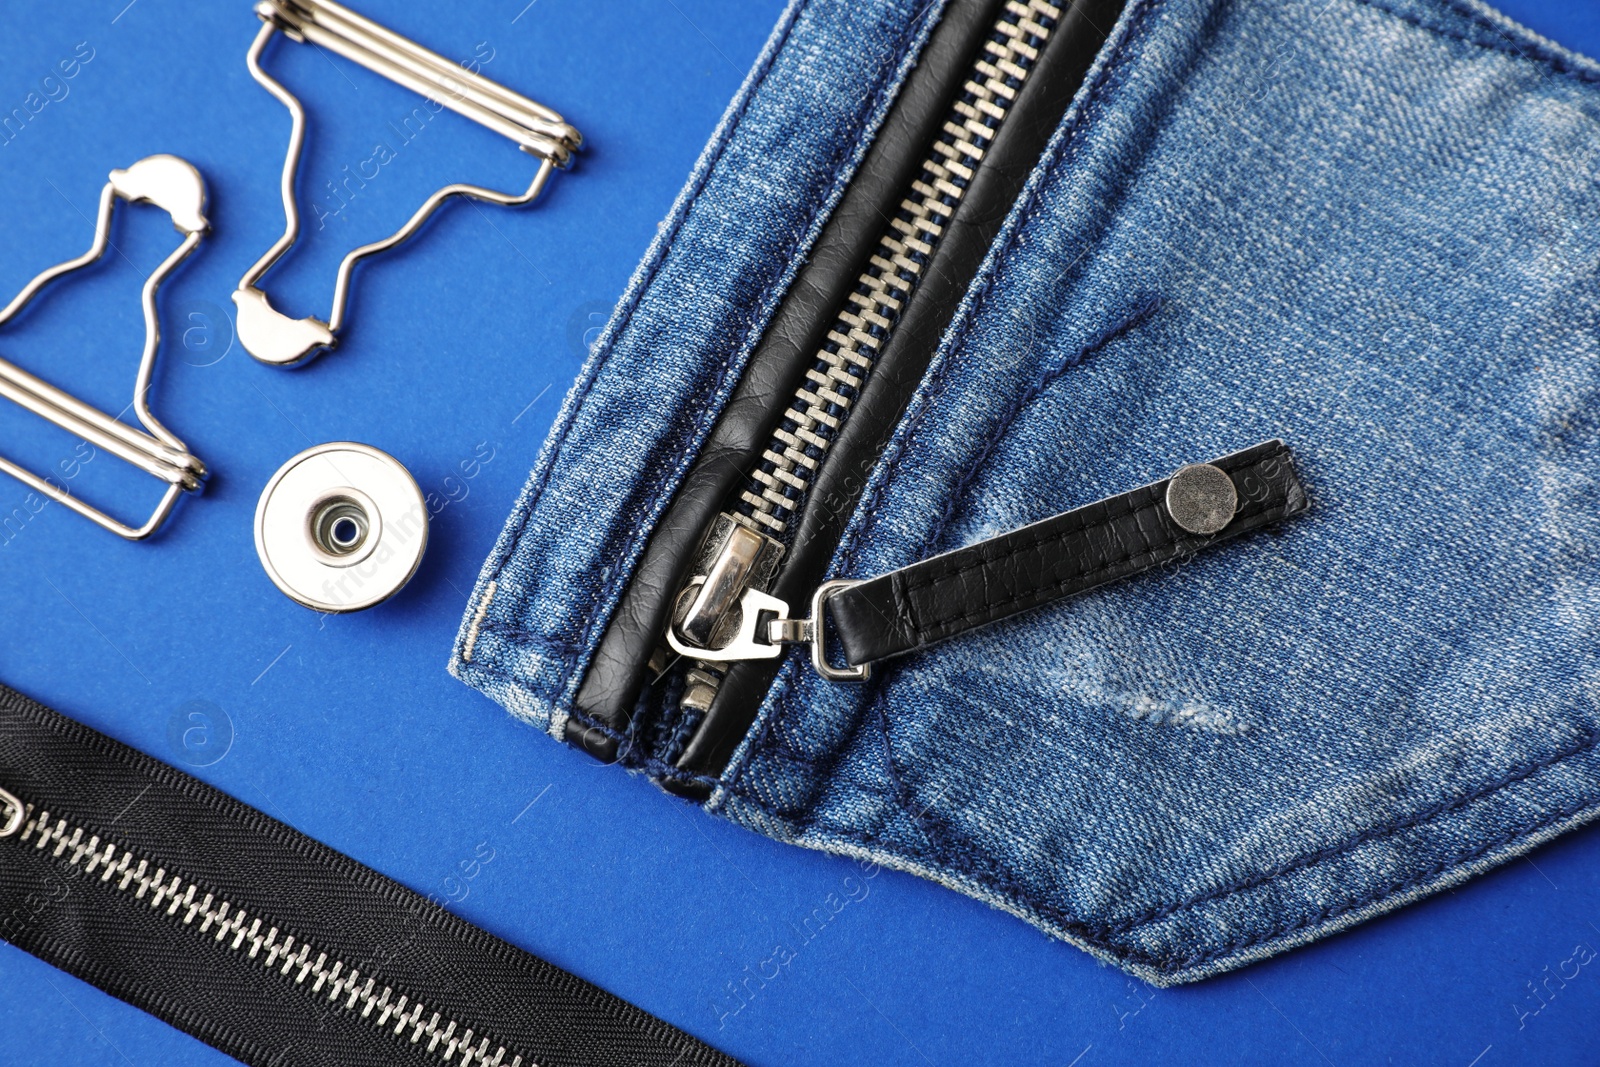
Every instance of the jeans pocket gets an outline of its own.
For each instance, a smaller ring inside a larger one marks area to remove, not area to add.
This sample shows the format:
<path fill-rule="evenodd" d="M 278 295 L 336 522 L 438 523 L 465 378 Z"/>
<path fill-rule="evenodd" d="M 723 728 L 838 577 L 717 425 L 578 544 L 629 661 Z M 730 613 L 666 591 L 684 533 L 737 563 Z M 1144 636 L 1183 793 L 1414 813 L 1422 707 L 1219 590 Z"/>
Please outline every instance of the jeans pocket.
<path fill-rule="evenodd" d="M 1070 36 L 1075 4 L 1050 17 L 950 3 L 876 132 L 860 132 L 861 165 L 792 277 L 772 255 L 717 266 L 709 249 L 690 257 L 705 284 L 790 286 L 753 328 L 709 346 L 737 363 L 648 361 L 702 334 L 646 330 L 652 311 L 684 310 L 661 276 L 645 278 L 612 327 L 611 353 L 632 359 L 632 380 L 598 364 L 475 594 L 452 669 L 553 733 L 774 837 L 914 871 L 1012 912 L 1156 983 L 1195 980 L 1330 933 L 1498 864 L 1600 811 L 1595 637 L 1600 549 L 1600 355 L 1594 330 L 1600 199 L 1587 175 L 1600 157 L 1600 68 L 1454 0 L 1323 0 L 1267 5 L 1221 0 L 1131 0 L 1106 39 Z M 687 662 L 773 620 L 712 613 L 698 635 L 674 630 L 738 581 L 797 606 L 826 578 L 869 578 L 1166 477 L 1179 467 L 1277 437 L 1292 446 L 1312 507 L 1292 523 L 887 662 L 865 686 L 842 685 L 774 647 L 751 663 Z M 895 153 L 915 127 L 953 138 L 928 81 L 1000 17 L 1039 57 L 998 135 L 964 150 L 970 173 L 939 215 L 937 184 Z M 901 164 L 916 193 L 888 256 L 851 241 L 874 181 L 895 192 Z M 1082 62 L 1053 118 L 1040 125 L 1037 90 L 1071 38 Z M 646 395 L 705 417 L 696 444 L 654 435 Z M 650 445 L 586 497 L 607 433 Z M 821 5 L 776 46 L 775 58 L 837 39 Z M 722 202 L 692 190 L 679 239 L 689 247 L 713 226 L 694 212 Z M 892 269 L 911 240 L 928 250 L 899 289 Z M 1005 153 L 1038 134 L 1024 168 Z M 598 520 L 605 543 L 563 527 Z M 655 651 L 668 629 L 688 656 Z M 782 165 L 828 166 L 821 153 Z"/>

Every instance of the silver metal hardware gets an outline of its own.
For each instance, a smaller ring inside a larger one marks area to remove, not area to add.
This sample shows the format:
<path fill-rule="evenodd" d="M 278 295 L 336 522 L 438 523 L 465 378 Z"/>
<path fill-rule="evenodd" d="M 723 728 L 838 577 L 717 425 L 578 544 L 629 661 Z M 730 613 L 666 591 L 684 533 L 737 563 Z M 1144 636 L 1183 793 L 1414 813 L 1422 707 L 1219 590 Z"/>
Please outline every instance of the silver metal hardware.
<path fill-rule="evenodd" d="M 697 573 L 706 576 L 693 598 L 680 597 L 680 603 L 688 607 L 676 620 L 679 631 L 689 643 L 701 647 L 715 647 L 723 643 L 727 635 L 723 632 L 744 591 L 750 587 L 765 591 L 785 550 L 781 543 L 731 516 L 721 515 L 713 526 L 697 564 Z"/>
<path fill-rule="evenodd" d="M 289 460 L 273 477 L 260 496 L 255 519 L 255 543 L 259 557 L 270 578 L 288 597 L 311 609 L 331 613 L 353 612 L 376 605 L 402 589 L 414 574 L 425 552 L 428 529 L 425 497 L 405 467 L 388 454 L 370 446 L 349 442 L 335 442 L 310 448 Z"/>
<path fill-rule="evenodd" d="M 711 643 L 713 632 L 746 587 L 751 573 L 762 548 L 762 536 L 752 530 L 739 526 L 734 529 L 725 549 L 706 577 L 679 628 L 687 638 L 698 645 Z"/>
<path fill-rule="evenodd" d="M 758 633 L 763 615 L 781 617 L 788 616 L 789 604 L 757 589 L 746 589 L 739 598 L 735 610 L 737 614 L 734 632 L 717 647 L 700 646 L 684 639 L 676 622 L 668 629 L 667 640 L 675 652 L 704 662 L 721 663 L 773 658 L 781 654 L 783 646 L 771 642 Z M 697 595 L 705 582 L 705 578 L 694 578 L 684 592 L 684 598 Z"/>
<path fill-rule="evenodd" d="M 206 193 L 203 177 L 190 163 L 172 155 L 155 155 L 111 173 L 100 197 L 94 239 L 86 253 L 41 272 L 0 311 L 0 327 L 13 318 L 51 281 L 96 262 L 108 248 L 110 227 L 117 202 L 150 203 L 168 212 L 183 241 L 145 280 L 141 293 L 146 335 L 130 406 L 143 426 L 142 430 L 84 402 L 7 361 L 0 359 L 0 393 L 76 436 L 132 464 L 169 485 L 152 514 L 139 526 L 128 525 L 2 456 L 0 468 L 42 494 L 126 539 L 143 540 L 161 526 L 185 492 L 198 490 L 207 473 L 205 465 L 150 412 L 148 398 L 161 336 L 155 297 L 161 284 L 194 250 L 210 227 L 205 217 Z"/>
<path fill-rule="evenodd" d="M 827 601 L 836 593 L 860 584 L 860 580 L 834 579 L 822 583 L 812 595 L 810 618 L 803 620 L 781 618 L 772 620 L 768 626 L 768 640 L 785 644 L 809 643 L 812 666 L 823 678 L 833 681 L 864 682 L 870 677 L 871 669 L 869 664 L 838 668 L 829 663 L 826 654 L 825 625 Z"/>
<path fill-rule="evenodd" d="M 7 811 L 4 824 L 0 826 L 0 838 L 9 837 L 16 833 L 22 826 L 26 812 L 26 806 L 17 796 L 0 787 L 0 801 L 7 805 Z"/>
<path fill-rule="evenodd" d="M 866 681 L 870 676 L 870 664 L 837 668 L 827 661 L 825 643 L 825 613 L 828 600 L 838 592 L 860 584 L 859 580 L 835 579 L 821 584 L 812 596 L 810 617 L 805 619 L 790 618 L 788 602 L 756 589 L 745 589 L 737 601 L 735 629 L 718 647 L 705 647 L 684 639 L 678 622 L 668 629 L 667 641 L 674 651 L 702 662 L 723 663 L 775 658 L 790 644 L 810 644 L 811 664 L 821 676 L 832 681 Z M 707 579 L 695 578 L 685 591 L 684 597 L 699 596 Z"/>
<path fill-rule="evenodd" d="M 1238 496 L 1235 484 L 1227 473 L 1212 464 L 1188 464 L 1175 472 L 1169 480 L 1165 496 L 1166 507 L 1173 521 L 1184 530 L 1199 535 L 1215 534 L 1227 527 L 1237 512 Z"/>
<path fill-rule="evenodd" d="M 330 0 L 261 0 L 254 9 L 263 22 L 246 58 L 252 77 L 285 106 L 291 117 L 290 138 L 281 177 L 281 196 L 287 221 L 284 234 L 244 275 L 232 297 L 238 308 L 237 333 L 242 344 L 257 360 L 278 365 L 294 365 L 335 344 L 345 318 L 352 273 L 357 262 L 407 241 L 443 202 L 460 195 L 502 206 L 520 206 L 536 199 L 555 167 L 565 167 L 582 142 L 581 134 L 557 113 L 452 62 Z M 261 69 L 260 59 L 268 43 L 278 31 L 295 40 L 327 48 L 510 139 L 541 162 L 528 187 L 521 193 L 503 192 L 465 183 L 448 184 L 432 194 L 401 228 L 387 238 L 358 247 L 344 256 L 337 274 L 331 314 L 326 321 L 312 317 L 294 319 L 276 310 L 257 283 L 297 240 L 300 222 L 294 187 L 307 124 L 301 101 Z"/>
<path fill-rule="evenodd" d="M 878 359 L 920 281 L 932 253 L 966 193 L 1023 82 L 1030 76 L 1041 42 L 1047 39 L 1062 16 L 1059 7 L 1044 0 L 1009 0 L 996 23 L 929 153 L 840 310 L 824 344 L 815 353 L 815 364 L 794 397 L 739 498 L 751 521 L 774 536 L 782 536 L 799 508 L 843 422 L 848 418 L 863 382 Z"/>

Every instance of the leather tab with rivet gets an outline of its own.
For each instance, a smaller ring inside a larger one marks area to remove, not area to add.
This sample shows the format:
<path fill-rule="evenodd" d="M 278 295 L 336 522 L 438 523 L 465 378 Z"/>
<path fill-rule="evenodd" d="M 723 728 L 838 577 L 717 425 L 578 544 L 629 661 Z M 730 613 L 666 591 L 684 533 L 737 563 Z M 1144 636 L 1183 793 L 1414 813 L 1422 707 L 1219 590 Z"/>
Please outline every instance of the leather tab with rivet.
<path fill-rule="evenodd" d="M 836 592 L 826 603 L 847 665 L 860 666 L 930 645 L 976 628 L 1177 559 L 1308 510 L 1308 497 L 1294 470 L 1290 449 L 1280 440 L 1271 440 L 1211 462 L 1184 466 L 1167 479 L 1090 504 L 988 540 L 947 553 Z"/>

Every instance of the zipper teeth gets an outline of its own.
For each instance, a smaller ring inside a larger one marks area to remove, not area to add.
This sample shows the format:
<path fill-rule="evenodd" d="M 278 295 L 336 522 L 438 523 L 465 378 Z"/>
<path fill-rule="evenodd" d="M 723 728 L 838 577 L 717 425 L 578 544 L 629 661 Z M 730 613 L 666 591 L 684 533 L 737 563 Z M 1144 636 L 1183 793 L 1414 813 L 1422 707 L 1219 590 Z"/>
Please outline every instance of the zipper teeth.
<path fill-rule="evenodd" d="M 1039 49 L 1059 22 L 1060 8 L 1043 0 L 1009 0 L 920 170 L 848 298 L 806 378 L 735 504 L 736 511 L 773 536 L 782 536 L 803 503 L 808 488 L 890 335 L 1015 97 L 1037 61 Z"/>
<path fill-rule="evenodd" d="M 343 1001 L 343 1010 L 370 1020 L 377 1030 L 391 1030 L 396 1037 L 411 1029 L 410 1044 L 418 1044 L 427 1038 L 426 1050 L 444 1062 L 484 1067 L 539 1067 L 499 1045 L 491 1052 L 491 1039 L 433 1011 L 426 1021 L 424 1004 L 361 972 L 274 925 L 262 932 L 263 921 L 223 898 L 123 848 L 61 818 L 52 823 L 49 811 L 36 812 L 30 803 L 19 838 L 41 853 L 55 843 L 51 855 L 88 875 L 100 868 L 100 881 L 136 900 L 147 899 L 151 909 L 165 908 L 165 914 L 192 928 L 199 917 L 197 935 L 211 934 L 212 940 L 281 975 L 302 986 L 312 978 L 311 994 L 326 992 L 327 1001 Z"/>

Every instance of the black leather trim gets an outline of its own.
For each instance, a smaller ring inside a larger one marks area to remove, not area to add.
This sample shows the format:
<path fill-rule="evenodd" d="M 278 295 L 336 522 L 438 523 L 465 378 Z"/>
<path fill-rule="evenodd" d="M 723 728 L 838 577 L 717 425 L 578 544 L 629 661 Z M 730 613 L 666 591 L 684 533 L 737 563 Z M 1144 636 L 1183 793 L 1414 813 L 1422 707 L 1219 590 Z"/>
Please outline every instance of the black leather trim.
<path fill-rule="evenodd" d="M 1238 497 L 1237 512 L 1224 528 L 1212 535 L 1193 534 L 1175 523 L 1167 508 L 1168 479 L 1107 498 L 991 539 L 937 556 L 843 590 L 828 599 L 829 614 L 849 665 L 871 663 L 923 647 L 1174 560 L 1307 510 L 1308 502 L 1286 446 L 1276 439 L 1210 462 L 1232 478 Z"/>
<path fill-rule="evenodd" d="M 650 656 L 663 637 L 670 600 L 685 581 L 704 534 L 752 467 L 776 427 L 904 191 L 912 180 L 986 34 L 1003 7 L 1003 0 L 951 0 L 861 165 L 774 316 L 720 419 L 651 537 L 635 573 L 603 635 L 575 701 L 579 714 L 617 734 L 626 735 Z M 595 729 L 567 729 L 565 739 L 607 763 L 617 758 L 616 742 Z"/>
<path fill-rule="evenodd" d="M 776 578 L 772 592 L 792 604 L 805 604 L 821 582 L 865 483 L 921 381 L 959 303 L 1122 10 L 1125 0 L 1078 0 L 1064 13 L 1061 26 L 1052 34 L 937 248 L 930 264 L 811 488 L 793 544 Z M 751 725 L 780 663 L 772 660 L 733 664 L 703 724 L 677 762 L 677 768 L 696 775 L 719 776 Z"/>

